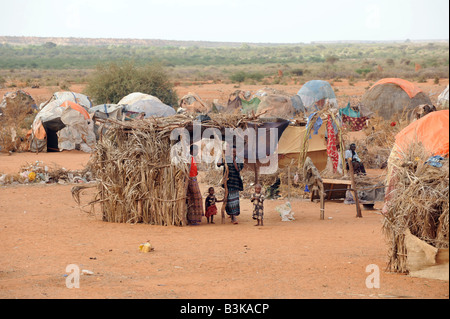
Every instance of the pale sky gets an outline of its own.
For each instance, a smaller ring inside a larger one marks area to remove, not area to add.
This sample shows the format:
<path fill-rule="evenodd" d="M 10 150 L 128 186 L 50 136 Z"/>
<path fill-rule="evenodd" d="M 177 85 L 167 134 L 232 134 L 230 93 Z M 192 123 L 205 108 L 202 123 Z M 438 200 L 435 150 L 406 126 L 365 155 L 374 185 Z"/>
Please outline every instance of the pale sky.
<path fill-rule="evenodd" d="M 270 0 L 88 0 L 0 0 L 0 7 L 2 14 L 0 21 L 0 36 L 76 37 L 89 38 L 120 38 L 209 41 L 263 43 L 295 43 L 317 41 L 357 40 L 381 41 L 386 40 L 426 40 L 449 39 L 449 0 Z"/>

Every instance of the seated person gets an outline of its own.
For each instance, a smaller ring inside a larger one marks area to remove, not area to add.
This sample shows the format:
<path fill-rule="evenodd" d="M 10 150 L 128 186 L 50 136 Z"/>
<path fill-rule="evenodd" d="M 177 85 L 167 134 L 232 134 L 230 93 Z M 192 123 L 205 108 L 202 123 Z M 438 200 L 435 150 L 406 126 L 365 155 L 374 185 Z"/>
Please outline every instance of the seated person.
<path fill-rule="evenodd" d="M 366 175 L 366 172 L 363 164 L 356 151 L 356 145 L 352 142 L 349 149 L 345 151 L 345 160 L 349 159 L 350 158 L 353 165 L 353 170 L 355 174 L 360 175 Z M 349 168 L 348 163 L 346 164 L 347 170 L 349 170 Z"/>

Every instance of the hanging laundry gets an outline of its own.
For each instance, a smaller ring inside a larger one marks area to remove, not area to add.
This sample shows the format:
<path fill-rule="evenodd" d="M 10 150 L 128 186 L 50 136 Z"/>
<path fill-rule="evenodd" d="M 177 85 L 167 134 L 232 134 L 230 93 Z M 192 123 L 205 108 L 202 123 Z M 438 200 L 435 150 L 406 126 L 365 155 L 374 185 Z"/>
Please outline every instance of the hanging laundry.
<path fill-rule="evenodd" d="M 333 127 L 333 122 L 330 115 L 329 114 L 327 121 L 327 153 L 330 158 L 331 158 L 333 167 L 333 172 L 336 172 L 337 170 L 338 165 L 339 161 L 339 154 L 337 150 L 336 143 L 336 133 Z"/>

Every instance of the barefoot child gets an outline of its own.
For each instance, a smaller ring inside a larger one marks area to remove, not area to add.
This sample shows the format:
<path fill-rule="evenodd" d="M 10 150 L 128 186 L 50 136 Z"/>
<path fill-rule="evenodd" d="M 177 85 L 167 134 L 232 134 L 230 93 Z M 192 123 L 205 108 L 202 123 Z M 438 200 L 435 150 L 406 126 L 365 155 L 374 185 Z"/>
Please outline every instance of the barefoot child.
<path fill-rule="evenodd" d="M 253 202 L 254 209 L 253 212 L 253 219 L 257 219 L 257 224 L 254 226 L 263 226 L 263 214 L 264 216 L 263 203 L 265 197 L 261 192 L 261 185 L 257 184 L 256 186 L 255 184 L 255 193 L 253 193 L 251 198 L 251 202 Z"/>
<path fill-rule="evenodd" d="M 205 215 L 208 223 L 214 224 L 213 219 L 214 215 L 218 214 L 217 213 L 217 208 L 215 204 L 217 202 L 221 202 L 221 201 L 216 199 L 215 194 L 214 196 L 215 191 L 213 187 L 210 187 L 208 190 L 209 193 L 205 200 L 205 207 L 206 211 Z M 211 217 L 211 222 L 210 220 Z"/>

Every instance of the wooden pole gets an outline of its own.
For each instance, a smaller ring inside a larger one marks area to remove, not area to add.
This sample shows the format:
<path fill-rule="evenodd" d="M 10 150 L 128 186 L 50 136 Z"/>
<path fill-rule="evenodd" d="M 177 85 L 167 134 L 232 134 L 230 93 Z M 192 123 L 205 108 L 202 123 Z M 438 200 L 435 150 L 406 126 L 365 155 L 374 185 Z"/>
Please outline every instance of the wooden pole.
<path fill-rule="evenodd" d="M 188 224 L 187 219 L 187 198 L 186 196 L 186 200 L 183 201 L 182 204 L 183 215 L 182 220 L 182 226 L 184 226 Z M 189 184 L 189 176 L 185 176 L 185 180 L 184 191 L 185 196 L 187 195 Z"/>
<path fill-rule="evenodd" d="M 99 186 L 101 187 L 100 196 L 101 202 L 100 204 L 102 216 L 102 221 L 107 221 L 106 211 L 104 205 L 105 205 L 104 198 L 104 189 L 103 185 Z"/>
<path fill-rule="evenodd" d="M 143 220 L 143 205 L 142 200 L 138 200 L 137 202 L 138 212 L 138 217 L 137 222 L 142 222 Z"/>
<path fill-rule="evenodd" d="M 228 177 L 228 173 L 229 171 L 227 162 L 226 164 L 226 159 L 224 153 L 223 154 L 223 164 L 225 169 L 225 173 L 223 178 L 224 190 L 224 196 L 223 203 L 221 209 L 221 220 L 223 225 L 225 222 L 225 208 L 227 203 L 228 191 L 227 183 Z"/>
<path fill-rule="evenodd" d="M 291 167 L 289 164 L 288 169 L 288 200 L 290 203 L 291 195 L 291 173 L 290 169 Z"/>
<path fill-rule="evenodd" d="M 354 174 L 353 165 L 350 157 L 349 159 L 348 157 L 347 162 L 349 167 L 349 171 L 351 179 L 351 186 L 353 191 L 352 191 L 354 196 L 356 207 L 357 213 L 356 217 L 358 218 L 362 218 L 361 210 L 360 206 L 357 192 L 354 178 Z"/>
<path fill-rule="evenodd" d="M 324 220 L 325 201 L 325 196 L 324 187 L 322 182 L 319 182 L 319 186 L 320 204 L 320 220 Z"/>

